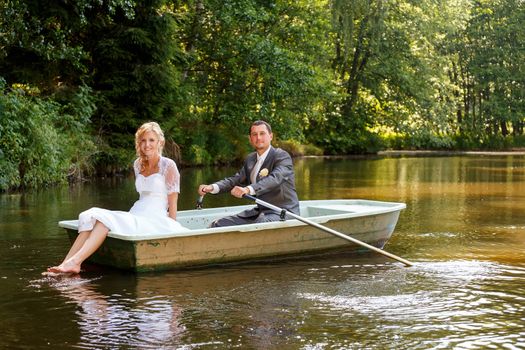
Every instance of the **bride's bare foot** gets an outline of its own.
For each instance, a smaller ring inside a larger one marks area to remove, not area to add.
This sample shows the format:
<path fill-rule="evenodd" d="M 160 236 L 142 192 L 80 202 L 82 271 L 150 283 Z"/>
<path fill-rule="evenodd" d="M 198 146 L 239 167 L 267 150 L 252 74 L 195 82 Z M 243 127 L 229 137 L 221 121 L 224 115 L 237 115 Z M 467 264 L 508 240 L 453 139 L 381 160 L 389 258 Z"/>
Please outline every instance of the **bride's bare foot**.
<path fill-rule="evenodd" d="M 69 260 L 64 262 L 58 266 L 54 266 L 47 269 L 47 271 L 52 273 L 73 274 L 78 274 L 80 271 L 80 265 L 75 263 L 72 259 Z"/>

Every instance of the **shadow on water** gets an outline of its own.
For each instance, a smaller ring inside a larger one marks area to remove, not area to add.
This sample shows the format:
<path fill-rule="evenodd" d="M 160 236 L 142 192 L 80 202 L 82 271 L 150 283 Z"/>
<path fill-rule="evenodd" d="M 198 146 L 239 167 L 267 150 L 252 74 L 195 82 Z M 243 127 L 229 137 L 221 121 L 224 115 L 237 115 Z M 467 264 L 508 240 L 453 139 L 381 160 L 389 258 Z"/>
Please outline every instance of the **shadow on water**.
<path fill-rule="evenodd" d="M 136 198 L 131 178 L 104 180 L 69 188 L 57 188 L 38 192 L 0 196 L 0 310 L 1 348 L 68 348 L 219 349 L 223 348 L 278 349 L 442 349 L 525 348 L 525 259 L 523 247 L 525 242 L 525 158 L 505 157 L 461 157 L 345 159 L 305 159 L 296 161 L 297 187 L 301 199 L 365 198 L 407 203 L 392 238 L 384 248 L 417 263 L 411 268 L 372 253 L 354 255 L 345 253 L 291 260 L 158 273 L 136 274 L 88 265 L 80 275 L 66 278 L 44 277 L 39 273 L 61 258 L 69 246 L 64 232 L 57 228 L 57 221 L 76 217 L 78 212 L 92 206 L 126 210 Z M 215 169 L 184 169 L 179 209 L 193 209 L 197 184 L 231 174 L 234 168 Z M 210 196 L 204 201 L 207 207 L 247 203 L 227 196 Z"/>

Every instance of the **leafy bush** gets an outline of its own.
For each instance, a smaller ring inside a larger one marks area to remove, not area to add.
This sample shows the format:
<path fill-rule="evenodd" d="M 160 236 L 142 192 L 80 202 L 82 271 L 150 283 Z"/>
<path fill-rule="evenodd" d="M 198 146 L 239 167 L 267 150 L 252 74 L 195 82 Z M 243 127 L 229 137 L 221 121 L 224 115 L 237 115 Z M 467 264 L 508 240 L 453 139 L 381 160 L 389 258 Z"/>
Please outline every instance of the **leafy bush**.
<path fill-rule="evenodd" d="M 512 137 L 512 147 L 522 148 L 525 147 L 525 135 L 517 135 Z"/>
<path fill-rule="evenodd" d="M 45 100 L 27 95 L 24 89 L 11 90 L 5 87 L 5 81 L 0 79 L 0 190 L 5 190 L 21 187 L 35 187 L 57 183 L 65 182 L 69 175 L 77 176 L 87 169 L 88 159 L 95 149 L 94 145 L 85 132 L 86 126 L 94 106 L 89 97 L 89 89 L 80 89 L 68 104 L 62 105 L 52 100 Z"/>
<path fill-rule="evenodd" d="M 382 139 L 386 148 L 393 149 L 410 149 L 439 150 L 447 150 L 456 148 L 456 140 L 447 135 L 437 135 L 431 132 L 424 130 L 419 130 L 409 134 L 402 134 L 396 133 L 386 134 L 382 136 Z"/>
<path fill-rule="evenodd" d="M 525 147 L 525 135 L 508 136 L 496 135 L 488 135 L 488 136 L 480 134 L 463 134 L 461 135 L 455 135 L 453 139 L 457 149 L 474 149 L 495 150 L 510 149 L 514 147 L 517 148 Z"/>
<path fill-rule="evenodd" d="M 308 155 L 323 155 L 323 150 L 317 146 L 311 145 L 306 145 L 302 144 L 298 141 L 294 140 L 283 140 L 274 142 L 274 145 L 283 149 L 287 151 L 292 157 Z"/>

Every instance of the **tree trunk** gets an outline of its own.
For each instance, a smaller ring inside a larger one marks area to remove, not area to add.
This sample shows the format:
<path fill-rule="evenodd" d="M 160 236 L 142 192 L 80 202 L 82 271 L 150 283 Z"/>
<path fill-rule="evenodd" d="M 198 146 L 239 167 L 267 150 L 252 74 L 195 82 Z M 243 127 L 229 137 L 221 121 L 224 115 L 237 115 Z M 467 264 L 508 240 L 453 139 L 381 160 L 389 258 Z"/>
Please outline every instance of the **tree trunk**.
<path fill-rule="evenodd" d="M 350 116 L 357 99 L 357 95 L 360 81 L 360 76 L 366 65 L 369 53 L 369 49 L 365 47 L 364 39 L 369 16 L 366 16 L 361 22 L 359 28 L 359 32 L 355 50 L 352 62 L 348 80 L 346 84 L 346 91 L 348 96 L 343 107 L 344 115 L 346 116 Z"/>
<path fill-rule="evenodd" d="M 462 85 L 461 84 L 459 80 L 459 75 L 457 66 L 455 61 L 451 59 L 452 68 L 449 73 L 449 78 L 454 85 L 458 86 Z M 460 134 L 463 134 L 464 130 L 463 125 L 463 115 L 461 106 L 458 104 L 456 108 L 456 112 L 457 122 L 459 129 Z M 460 101 L 460 91 L 454 89 L 453 91 L 453 95 L 455 99 L 455 101 Z"/>
<path fill-rule="evenodd" d="M 505 121 L 500 121 L 500 126 L 502 135 L 505 137 L 507 136 L 509 132 L 508 131 L 507 125 Z"/>
<path fill-rule="evenodd" d="M 188 54 L 194 51 L 195 42 L 197 39 L 199 30 L 202 24 L 203 18 L 204 6 L 202 0 L 197 0 L 195 4 L 195 14 L 191 26 L 190 33 L 187 40 L 185 44 L 185 49 Z M 182 72 L 182 79 L 185 80 L 187 79 L 189 72 L 187 69 Z"/>

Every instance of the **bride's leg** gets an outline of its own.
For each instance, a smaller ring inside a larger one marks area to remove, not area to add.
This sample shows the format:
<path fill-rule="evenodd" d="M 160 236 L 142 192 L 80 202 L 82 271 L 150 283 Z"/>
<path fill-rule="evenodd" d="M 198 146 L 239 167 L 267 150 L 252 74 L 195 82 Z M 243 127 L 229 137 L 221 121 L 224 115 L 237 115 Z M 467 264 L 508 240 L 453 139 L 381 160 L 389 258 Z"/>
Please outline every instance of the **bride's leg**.
<path fill-rule="evenodd" d="M 64 258 L 62 263 L 66 261 L 79 251 L 84 244 L 88 238 L 91 231 L 82 231 L 84 232 L 79 232 L 79 233 L 73 244 L 70 249 L 65 258 Z"/>
<path fill-rule="evenodd" d="M 92 231 L 87 236 L 82 245 L 74 253 L 73 246 L 70 250 L 71 255 L 68 253 L 69 258 L 66 258 L 64 262 L 57 267 L 53 267 L 48 269 L 49 272 L 66 273 L 76 273 L 80 272 L 80 267 L 83 261 L 84 261 L 90 256 L 101 246 L 105 239 L 109 230 L 105 225 L 98 221 L 97 221 Z M 75 240 L 74 246 L 77 242 Z"/>
<path fill-rule="evenodd" d="M 79 251 L 84 244 L 88 238 L 91 232 L 92 231 L 81 231 L 77 236 L 77 237 L 72 245 L 69 250 L 66 256 L 63 260 L 61 264 L 62 265 L 63 264 L 75 254 Z M 57 272 L 59 269 L 60 264 L 59 266 L 53 266 L 48 268 L 47 271 L 50 272 Z"/>

